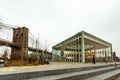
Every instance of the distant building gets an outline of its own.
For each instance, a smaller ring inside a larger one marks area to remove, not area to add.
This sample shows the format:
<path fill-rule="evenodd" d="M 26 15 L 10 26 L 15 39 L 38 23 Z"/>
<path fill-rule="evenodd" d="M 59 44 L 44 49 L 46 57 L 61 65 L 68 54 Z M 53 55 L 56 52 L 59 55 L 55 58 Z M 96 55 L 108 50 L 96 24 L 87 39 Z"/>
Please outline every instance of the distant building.
<path fill-rule="evenodd" d="M 95 62 L 102 62 L 113 61 L 112 46 L 112 44 L 95 36 L 88 33 L 84 31 L 82 31 L 78 33 L 67 39 L 52 47 L 52 60 L 55 61 L 71 62 L 77 62 L 88 63 L 93 62 L 93 57 L 95 57 Z"/>

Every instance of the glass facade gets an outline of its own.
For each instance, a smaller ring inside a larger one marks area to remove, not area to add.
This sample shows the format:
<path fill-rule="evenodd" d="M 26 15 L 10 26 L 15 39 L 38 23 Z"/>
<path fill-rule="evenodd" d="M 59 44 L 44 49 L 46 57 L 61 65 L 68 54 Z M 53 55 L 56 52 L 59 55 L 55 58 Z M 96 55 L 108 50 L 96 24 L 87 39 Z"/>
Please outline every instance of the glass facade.
<path fill-rule="evenodd" d="M 113 60 L 112 51 L 112 44 L 99 38 L 88 33 L 84 31 L 82 31 L 78 33 L 67 39 L 56 45 L 52 47 L 52 60 L 55 61 L 71 62 L 77 62 L 88 63 L 93 62 L 93 58 L 95 61 L 96 62 L 106 62 L 111 61 Z"/>

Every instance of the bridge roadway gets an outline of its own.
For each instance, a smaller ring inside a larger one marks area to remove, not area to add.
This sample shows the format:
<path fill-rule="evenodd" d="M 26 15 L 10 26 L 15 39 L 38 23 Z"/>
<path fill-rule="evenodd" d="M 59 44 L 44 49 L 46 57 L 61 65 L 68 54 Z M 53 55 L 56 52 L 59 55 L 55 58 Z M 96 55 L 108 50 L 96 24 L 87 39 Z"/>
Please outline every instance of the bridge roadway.
<path fill-rule="evenodd" d="M 0 46 L 4 46 L 11 47 L 20 48 L 20 44 L 18 43 L 14 43 L 0 38 Z M 41 49 L 34 48 L 30 47 L 28 47 L 28 50 L 31 51 L 38 52 L 42 52 L 42 50 L 45 54 L 47 52 L 45 51 L 44 51 Z"/>
<path fill-rule="evenodd" d="M 19 48 L 21 46 L 17 43 L 13 43 L 11 42 L 0 38 L 0 47 L 1 45 L 4 46 L 11 47 L 15 47 Z"/>

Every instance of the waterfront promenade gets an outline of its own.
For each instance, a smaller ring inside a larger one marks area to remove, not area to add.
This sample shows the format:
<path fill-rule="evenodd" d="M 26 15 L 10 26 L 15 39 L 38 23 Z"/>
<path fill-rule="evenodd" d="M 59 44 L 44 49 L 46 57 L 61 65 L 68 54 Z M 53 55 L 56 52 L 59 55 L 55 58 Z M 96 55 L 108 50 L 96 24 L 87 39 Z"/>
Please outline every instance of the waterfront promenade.
<path fill-rule="evenodd" d="M 66 79 L 68 80 L 72 78 L 74 79 L 72 80 L 78 80 L 79 78 L 83 78 L 83 77 L 86 78 L 91 76 L 89 75 L 98 75 L 103 73 L 107 73 L 107 72 L 116 70 L 115 65 L 114 67 L 114 63 L 98 63 L 94 64 L 90 63 L 74 63 L 58 62 L 52 62 L 49 64 L 44 65 L 32 66 L 26 66 L 10 67 L 6 67 L 0 68 L 0 80 L 2 79 L 3 80 L 9 80 L 7 79 L 16 80 L 27 80 L 31 79 L 29 80 L 34 80 L 34 78 L 36 78 L 35 80 L 38 80 L 42 78 L 44 80 L 48 80 L 46 79 L 50 78 L 50 80 L 56 80 L 57 78 L 61 78 L 62 80 L 66 80 Z M 78 79 L 76 79 L 77 77 L 75 76 L 78 76 L 79 75 Z M 48 78 L 46 77 L 47 75 L 48 77 Z M 120 64 L 120 63 L 116 63 L 119 64 Z M 82 77 L 80 77 L 81 75 Z"/>
<path fill-rule="evenodd" d="M 114 64 L 114 62 L 112 63 L 106 63 L 108 64 L 104 63 L 98 63 L 94 64 L 90 63 L 74 63 L 70 62 L 72 63 L 68 62 L 52 62 L 49 64 L 42 65 L 32 66 L 23 66 L 9 67 L 4 67 L 0 68 L 0 73 L 4 72 L 2 73 L 8 72 L 6 73 L 11 72 L 24 71 L 34 71 L 38 70 L 42 71 L 47 70 L 63 69 L 72 68 L 84 67 L 97 66 L 106 65 L 110 64 Z M 119 64 L 120 64 L 120 63 L 116 63 Z"/>

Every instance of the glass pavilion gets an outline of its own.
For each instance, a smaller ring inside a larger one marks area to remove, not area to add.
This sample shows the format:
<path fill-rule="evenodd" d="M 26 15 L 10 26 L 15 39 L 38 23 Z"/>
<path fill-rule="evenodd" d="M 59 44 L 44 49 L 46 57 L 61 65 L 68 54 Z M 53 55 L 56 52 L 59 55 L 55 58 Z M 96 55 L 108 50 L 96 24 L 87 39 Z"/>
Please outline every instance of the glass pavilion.
<path fill-rule="evenodd" d="M 82 32 L 79 32 L 71 37 L 67 39 L 52 47 L 52 60 L 55 61 L 71 62 L 77 62 L 88 63 L 92 62 L 93 58 L 94 57 L 95 57 L 95 61 L 98 62 L 105 62 L 112 61 L 113 59 L 112 48 L 112 44 L 95 36 L 88 33 L 84 31 L 80 31 Z"/>

